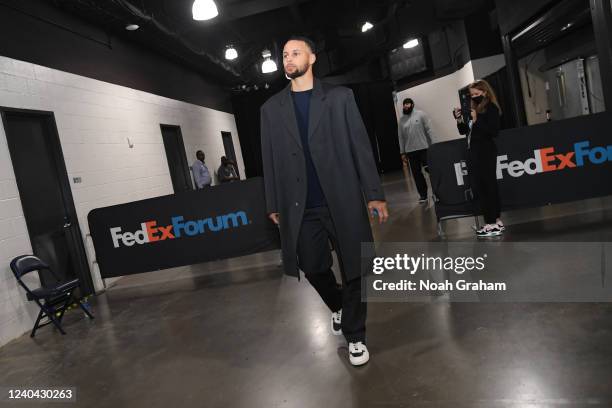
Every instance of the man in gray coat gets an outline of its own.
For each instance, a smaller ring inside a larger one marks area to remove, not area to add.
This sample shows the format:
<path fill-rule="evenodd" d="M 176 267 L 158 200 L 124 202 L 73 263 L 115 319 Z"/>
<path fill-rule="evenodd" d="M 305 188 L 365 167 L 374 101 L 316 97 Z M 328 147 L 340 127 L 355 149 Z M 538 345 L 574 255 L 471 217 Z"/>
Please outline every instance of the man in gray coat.
<path fill-rule="evenodd" d="M 316 60 L 313 42 L 306 37 L 292 37 L 285 45 L 283 51 L 283 64 L 286 76 L 292 80 L 285 89 L 270 98 L 261 108 L 261 129 L 262 153 L 267 210 L 272 221 L 280 226 L 283 262 L 286 274 L 298 277 L 300 268 L 331 311 L 331 330 L 336 335 L 344 334 L 349 344 L 349 358 L 352 365 L 364 365 L 369 359 L 365 336 L 366 304 L 361 302 L 361 242 L 373 242 L 368 215 L 378 217 L 379 222 L 387 221 L 388 211 L 367 133 L 351 90 L 344 87 L 328 85 L 313 77 L 312 66 Z M 339 287 L 331 269 L 332 261 L 330 242 L 332 243 L 340 263 L 343 285 Z"/>
<path fill-rule="evenodd" d="M 406 98 L 403 102 L 403 116 L 399 119 L 398 128 L 398 134 L 400 150 L 403 158 L 407 157 L 419 196 L 419 202 L 424 204 L 428 199 L 428 187 L 424 176 L 422 172 L 422 168 L 427 166 L 427 149 L 432 143 L 430 119 L 423 111 L 415 109 L 414 101 L 410 98 Z"/>

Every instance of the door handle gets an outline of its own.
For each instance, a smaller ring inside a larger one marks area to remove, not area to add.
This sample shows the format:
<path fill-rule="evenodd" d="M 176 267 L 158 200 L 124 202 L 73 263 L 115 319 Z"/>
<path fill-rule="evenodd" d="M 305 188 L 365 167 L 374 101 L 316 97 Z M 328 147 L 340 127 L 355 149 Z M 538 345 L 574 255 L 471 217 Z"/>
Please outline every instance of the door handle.
<path fill-rule="evenodd" d="M 566 88 L 565 75 L 563 70 L 559 69 L 557 73 L 557 84 L 558 92 L 559 104 L 562 109 L 565 106 L 567 101 L 566 96 Z"/>

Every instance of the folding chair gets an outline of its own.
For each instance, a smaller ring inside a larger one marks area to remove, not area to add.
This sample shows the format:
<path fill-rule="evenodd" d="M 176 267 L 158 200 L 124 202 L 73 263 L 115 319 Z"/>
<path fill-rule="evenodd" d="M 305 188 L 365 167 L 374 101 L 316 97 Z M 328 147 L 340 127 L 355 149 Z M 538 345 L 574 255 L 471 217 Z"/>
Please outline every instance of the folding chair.
<path fill-rule="evenodd" d="M 29 301 L 34 301 L 39 305 L 40 309 L 36 322 L 29 337 L 34 337 L 38 328 L 53 323 L 63 336 L 66 334 L 61 325 L 62 319 L 66 310 L 75 299 L 73 297 L 73 292 L 78 288 L 80 284 L 78 279 L 62 282 L 51 268 L 38 258 L 32 255 L 23 255 L 11 260 L 10 267 L 18 282 L 26 290 L 26 296 Z M 49 287 L 42 287 L 32 290 L 23 282 L 22 277 L 26 274 L 35 271 L 39 271 L 47 269 L 55 278 L 58 282 L 55 286 Z M 90 319 L 95 319 L 88 308 L 79 299 L 77 302 L 80 307 Z M 50 320 L 40 325 L 40 321 L 46 317 Z"/>

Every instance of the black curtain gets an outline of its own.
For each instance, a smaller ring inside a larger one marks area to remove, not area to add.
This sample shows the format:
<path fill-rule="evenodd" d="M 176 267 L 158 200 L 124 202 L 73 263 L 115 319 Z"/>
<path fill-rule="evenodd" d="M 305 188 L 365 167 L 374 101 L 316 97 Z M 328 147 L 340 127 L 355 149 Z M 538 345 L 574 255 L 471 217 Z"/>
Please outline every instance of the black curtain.
<path fill-rule="evenodd" d="M 245 169 L 245 178 L 263 176 L 260 133 L 260 108 L 271 96 L 282 89 L 282 84 L 267 89 L 253 90 L 249 92 L 243 92 L 232 96 L 232 105 L 236 123 Z"/>
<path fill-rule="evenodd" d="M 350 85 L 355 95 L 356 101 L 359 108 L 371 141 L 373 151 L 379 173 L 394 171 L 402 168 L 397 132 L 397 120 L 393 98 L 393 87 L 391 82 L 387 81 L 365 83 Z"/>

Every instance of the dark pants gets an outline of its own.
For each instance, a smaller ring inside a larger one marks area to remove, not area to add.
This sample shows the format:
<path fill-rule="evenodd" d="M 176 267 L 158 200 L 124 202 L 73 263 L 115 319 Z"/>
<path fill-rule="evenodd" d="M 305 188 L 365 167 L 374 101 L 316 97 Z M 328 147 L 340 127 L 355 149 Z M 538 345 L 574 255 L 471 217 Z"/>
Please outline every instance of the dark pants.
<path fill-rule="evenodd" d="M 411 152 L 408 152 L 407 155 L 412 174 L 416 185 L 417 190 L 421 198 L 426 198 L 428 195 L 428 189 L 426 181 L 421 168 L 427 166 L 427 149 L 423 149 L 415 151 Z"/>
<path fill-rule="evenodd" d="M 298 239 L 297 250 L 299 268 L 304 272 L 306 277 L 332 312 L 342 309 L 342 330 L 345 337 L 349 342 L 365 341 L 365 327 L 367 308 L 367 304 L 361 302 L 361 279 L 357 278 L 347 282 L 343 271 L 342 256 L 339 252 L 337 238 L 337 234 L 327 207 L 306 208 Z M 333 262 L 330 245 L 331 241 L 336 251 L 342 273 L 343 287 L 339 286 L 331 269 Z"/>
<path fill-rule="evenodd" d="M 480 204 L 480 209 L 484 217 L 485 223 L 493 225 L 500 216 L 500 202 L 496 175 L 497 157 L 497 150 L 494 141 L 479 141 L 475 143 L 473 141 L 469 151 L 468 162 L 468 172 L 470 175 L 470 181 L 476 197 Z"/>

